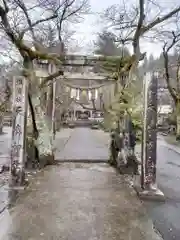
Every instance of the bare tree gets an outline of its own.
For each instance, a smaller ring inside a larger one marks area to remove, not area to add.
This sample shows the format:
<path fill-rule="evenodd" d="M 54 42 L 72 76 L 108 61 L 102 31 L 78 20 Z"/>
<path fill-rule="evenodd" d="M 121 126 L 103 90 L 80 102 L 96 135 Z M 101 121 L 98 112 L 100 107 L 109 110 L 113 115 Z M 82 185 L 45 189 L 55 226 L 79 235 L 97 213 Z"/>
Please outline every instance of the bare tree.
<path fill-rule="evenodd" d="M 59 30 L 59 40 L 62 40 L 61 35 L 62 25 L 70 18 L 75 19 L 82 10 L 76 6 L 84 6 L 82 1 L 75 0 L 71 1 L 67 0 L 57 1 L 40 0 L 29 2 L 21 0 L 16 0 L 12 1 L 2 0 L 0 7 L 0 30 L 4 41 L 12 47 L 16 51 L 17 57 L 19 57 L 22 64 L 22 74 L 29 84 L 28 95 L 28 99 L 32 118 L 32 122 L 35 142 L 39 152 L 39 156 L 44 155 L 47 157 L 53 158 L 51 135 L 47 124 L 43 118 L 41 106 L 39 97 L 41 89 L 39 85 L 39 81 L 36 76 L 36 72 L 34 64 L 34 61 L 39 60 L 46 60 L 58 66 L 58 70 L 46 77 L 42 78 L 42 82 L 41 86 L 62 74 L 62 67 L 59 54 L 52 53 L 48 53 L 45 47 L 39 42 L 38 35 L 39 29 L 44 29 L 48 26 L 52 30 L 54 22 L 59 21 L 57 26 Z M 78 1 L 82 3 L 81 5 L 78 5 Z M 46 141 L 42 140 L 46 137 Z"/>
<path fill-rule="evenodd" d="M 139 62 L 139 60 L 143 59 L 144 55 L 141 51 L 140 46 L 140 40 L 148 34 L 153 34 L 153 31 L 157 30 L 157 28 L 162 28 L 165 23 L 169 23 L 171 19 L 179 13 L 180 9 L 180 5 L 177 6 L 171 9 L 167 12 L 166 8 L 163 12 L 163 7 L 154 1 L 143 0 L 139 0 L 137 5 L 128 5 L 125 1 L 120 5 L 114 5 L 108 8 L 104 14 L 104 16 L 107 21 L 109 27 L 116 35 L 116 41 L 123 45 L 127 44 L 132 43 L 133 51 L 134 53 L 132 57 L 134 57 L 134 62 Z M 152 7 L 153 13 L 151 10 Z"/>
<path fill-rule="evenodd" d="M 88 14 L 90 9 L 89 0 L 64 0 L 46 1 L 38 0 L 45 9 L 47 9 L 47 8 L 52 11 L 52 13 L 56 14 L 58 16 L 54 19 L 53 24 L 53 28 L 56 30 L 57 34 L 57 38 L 59 42 L 63 42 L 67 47 L 67 44 L 72 37 L 75 32 L 75 25 L 79 23 L 83 20 L 83 15 Z M 70 27 L 73 25 L 73 28 Z"/>
<path fill-rule="evenodd" d="M 172 31 L 172 32 L 168 34 L 170 35 L 170 39 L 165 41 L 163 48 L 164 64 L 164 69 L 165 73 L 164 76 L 166 80 L 167 87 L 172 98 L 174 102 L 176 111 L 176 137 L 178 141 L 180 138 L 180 35 L 179 30 L 176 32 Z M 176 49 L 176 63 L 172 64 L 170 60 L 170 56 L 172 49 Z"/>
<path fill-rule="evenodd" d="M 170 8 L 170 10 L 165 9 L 156 2 L 147 0 L 139 0 L 134 4 L 123 1 L 122 4 L 117 5 L 113 5 L 106 9 L 106 10 L 103 14 L 103 20 L 106 25 L 106 29 L 112 32 L 116 43 L 121 45 L 123 47 L 132 43 L 133 53 L 129 58 L 124 57 L 123 65 L 120 66 L 116 74 L 116 79 L 118 83 L 120 83 L 121 87 L 119 91 L 124 91 L 128 87 L 129 81 L 133 78 L 133 74 L 138 73 L 137 68 L 139 61 L 143 60 L 146 53 L 142 53 L 141 48 L 141 40 L 148 36 L 152 36 L 157 33 L 157 28 L 159 32 L 164 29 L 165 25 L 174 22 L 174 18 L 175 20 L 180 11 L 180 5 Z M 128 80 L 125 85 L 123 80 L 124 75 L 128 75 Z M 150 11 L 152 7 L 153 11 Z"/>

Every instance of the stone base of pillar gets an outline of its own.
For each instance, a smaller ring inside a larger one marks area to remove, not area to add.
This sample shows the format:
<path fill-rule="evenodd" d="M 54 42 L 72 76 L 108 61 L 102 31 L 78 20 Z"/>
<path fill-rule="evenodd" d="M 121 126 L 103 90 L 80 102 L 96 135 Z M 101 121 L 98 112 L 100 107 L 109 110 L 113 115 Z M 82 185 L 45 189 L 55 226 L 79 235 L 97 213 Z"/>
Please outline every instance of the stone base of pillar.
<path fill-rule="evenodd" d="M 28 185 L 28 184 L 21 186 L 17 186 L 9 185 L 9 186 L 5 188 L 5 190 L 10 191 L 12 190 L 19 191 L 25 190 Z"/>
<path fill-rule="evenodd" d="M 141 187 L 140 180 L 140 176 L 135 176 L 134 179 L 133 186 L 138 195 L 140 199 L 144 200 L 165 202 L 165 196 L 161 190 L 156 186 L 158 185 L 153 185 L 148 189 L 142 189 Z"/>
<path fill-rule="evenodd" d="M 122 158 L 117 158 L 117 166 L 121 174 L 138 175 L 139 175 L 138 167 L 139 163 L 137 160 L 135 155 L 131 155 L 127 156 L 126 154 L 122 152 L 121 157 Z"/>
<path fill-rule="evenodd" d="M 16 190 L 20 191 L 18 190 L 23 190 L 27 187 L 29 182 L 28 181 L 25 177 L 25 175 L 23 172 L 24 177 L 23 175 L 23 179 L 19 179 L 22 180 L 18 182 L 16 178 L 15 177 L 11 177 L 9 183 L 8 190 Z"/>
<path fill-rule="evenodd" d="M 39 156 L 40 164 L 40 168 L 43 168 L 48 165 L 54 165 L 56 162 L 54 158 L 54 153 L 53 155 Z"/>

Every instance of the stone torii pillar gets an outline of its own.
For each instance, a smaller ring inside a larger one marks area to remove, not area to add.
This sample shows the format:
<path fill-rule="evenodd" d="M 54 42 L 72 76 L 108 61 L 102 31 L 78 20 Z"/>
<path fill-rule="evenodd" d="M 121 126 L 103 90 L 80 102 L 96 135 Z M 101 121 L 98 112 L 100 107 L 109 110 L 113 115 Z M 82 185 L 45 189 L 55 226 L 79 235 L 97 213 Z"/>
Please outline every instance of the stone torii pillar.
<path fill-rule="evenodd" d="M 54 79 L 53 82 L 53 97 L 52 112 L 52 127 L 53 139 L 55 139 L 56 129 L 55 122 L 56 124 L 56 79 Z"/>
<path fill-rule="evenodd" d="M 51 92 L 49 94 L 51 95 L 52 93 L 52 99 L 50 97 L 49 101 L 50 99 L 50 109 L 51 113 L 52 127 L 53 140 L 55 139 L 56 129 L 55 125 L 56 121 L 56 114 L 55 116 L 56 110 L 56 80 L 58 79 L 53 79 L 51 84 L 50 85 Z M 56 66 L 54 64 L 50 64 L 51 68 L 49 70 L 49 74 L 52 74 L 56 72 L 57 70 L 56 71 Z M 52 104 L 51 102 L 52 101 Z"/>

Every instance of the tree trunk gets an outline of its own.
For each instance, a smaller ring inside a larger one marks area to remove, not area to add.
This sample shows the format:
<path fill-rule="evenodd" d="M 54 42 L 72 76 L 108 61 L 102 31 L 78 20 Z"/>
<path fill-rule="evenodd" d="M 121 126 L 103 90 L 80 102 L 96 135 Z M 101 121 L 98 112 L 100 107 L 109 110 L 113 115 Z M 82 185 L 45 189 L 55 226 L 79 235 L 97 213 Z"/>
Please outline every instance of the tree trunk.
<path fill-rule="evenodd" d="M 38 150 L 38 152 L 40 163 L 41 164 L 45 165 L 50 164 L 52 163 L 54 159 L 53 148 L 53 141 L 52 126 L 51 119 L 47 119 L 47 118 L 45 115 L 45 113 L 41 106 L 40 101 L 39 94 L 40 90 L 37 90 L 40 88 L 37 88 L 34 92 L 34 89 L 31 96 L 32 98 L 32 102 L 34 109 L 36 121 L 36 125 L 38 130 L 38 136 L 36 140 L 35 139 L 35 144 Z"/>
<path fill-rule="evenodd" d="M 33 112 L 33 118 L 31 123 L 33 123 L 34 145 L 35 143 L 35 154 L 39 156 L 34 156 L 39 158 L 39 160 L 40 166 L 44 166 L 52 163 L 54 159 L 53 148 L 52 124 L 52 119 L 48 119 L 46 116 L 45 107 L 44 110 L 41 101 L 41 94 L 42 90 L 39 88 L 39 84 L 38 83 L 39 79 L 35 76 L 33 66 L 31 61 L 29 61 L 28 66 L 28 71 L 32 74 L 29 77 L 30 84 L 29 87 L 29 97 L 31 100 L 31 116 Z"/>

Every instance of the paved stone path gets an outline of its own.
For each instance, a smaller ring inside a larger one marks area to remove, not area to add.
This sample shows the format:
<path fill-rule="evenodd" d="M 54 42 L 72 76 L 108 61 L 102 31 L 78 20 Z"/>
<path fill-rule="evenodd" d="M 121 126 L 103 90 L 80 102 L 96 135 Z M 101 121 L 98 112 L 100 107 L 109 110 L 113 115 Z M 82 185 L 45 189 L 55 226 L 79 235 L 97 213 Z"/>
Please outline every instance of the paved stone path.
<path fill-rule="evenodd" d="M 31 183 L 27 192 L 23 193 L 12 210 L 10 209 L 5 210 L 0 216 L 0 240 L 32 240 L 98 240 L 159 240 L 160 238 L 153 230 L 152 222 L 148 217 L 142 203 L 138 200 L 134 191 L 127 186 L 122 176 L 116 173 L 116 171 L 107 164 L 103 163 L 96 164 L 76 163 L 63 163 L 58 166 L 50 166 L 40 173 L 36 177 Z"/>
<path fill-rule="evenodd" d="M 32 179 L 28 189 L 21 194 L 14 207 L 3 211 L 0 215 L 0 240 L 32 240 L 111 240 L 158 240 L 162 239 L 154 232 L 152 222 L 148 217 L 142 204 L 138 199 L 132 188 L 128 187 L 123 176 L 117 173 L 115 169 L 111 167 L 106 163 L 71 163 L 61 163 L 57 166 L 49 166 L 44 170 L 37 173 L 36 177 Z M 68 160 L 83 160 L 87 159 L 98 160 L 108 160 L 108 135 L 100 131 L 80 128 L 75 129 L 64 130 L 57 134 L 54 144 L 56 151 L 56 157 Z M 7 194 L 12 205 L 14 193 L 11 190 L 11 194 Z"/>
<path fill-rule="evenodd" d="M 64 149 L 56 154 L 56 159 L 60 161 L 68 161 L 73 162 L 71 161 L 82 162 L 107 162 L 109 154 L 108 146 L 107 137 L 102 131 L 97 130 L 91 130 L 88 128 L 75 128 L 71 133 L 71 135 L 66 143 Z M 105 137 L 104 139 L 102 138 Z"/>
<path fill-rule="evenodd" d="M 10 127 L 4 127 L 3 129 L 3 133 L 4 134 L 0 135 L 0 172 L 1 172 L 3 165 L 9 165 L 10 163 L 10 150 L 11 140 L 12 128 Z M 4 185 L 8 184 L 9 174 L 10 173 L 6 172 L 0 174 L 0 213 L 5 209 L 7 205 L 7 201 L 8 195 L 7 191 L 4 191 Z"/>
<path fill-rule="evenodd" d="M 62 151 L 69 140 L 74 130 L 75 129 L 66 128 L 61 129 L 58 133 L 57 131 L 56 136 L 54 142 L 55 156 L 57 159 L 58 154 Z"/>

